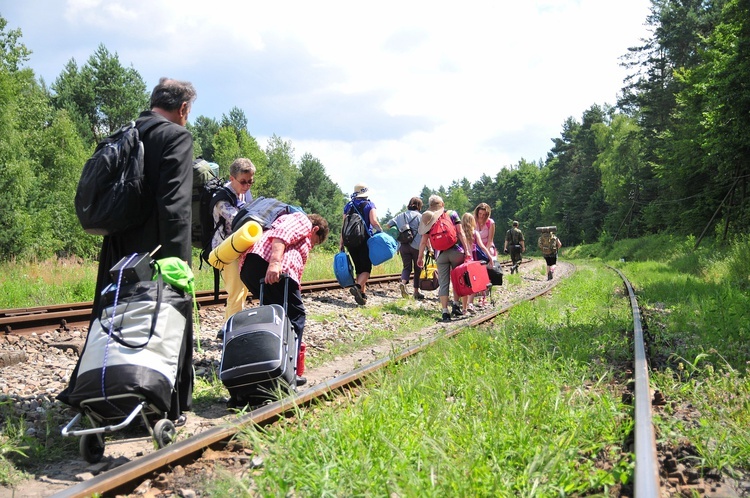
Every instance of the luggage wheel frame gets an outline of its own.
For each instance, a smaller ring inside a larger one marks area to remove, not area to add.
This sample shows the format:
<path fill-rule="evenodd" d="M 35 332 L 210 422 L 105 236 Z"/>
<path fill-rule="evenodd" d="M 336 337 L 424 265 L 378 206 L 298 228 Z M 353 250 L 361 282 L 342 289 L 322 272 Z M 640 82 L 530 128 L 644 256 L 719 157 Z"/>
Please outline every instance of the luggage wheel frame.
<path fill-rule="evenodd" d="M 80 436 L 80 454 L 88 463 L 96 463 L 102 459 L 105 447 L 104 435 L 121 430 L 130 425 L 139 414 L 151 437 L 160 449 L 174 441 L 175 435 L 175 424 L 167 418 L 167 412 L 163 412 L 148 402 L 144 396 L 139 394 L 121 394 L 105 397 L 91 398 L 80 402 L 80 411 L 75 416 L 62 430 L 62 437 Z M 132 399 L 138 403 L 129 414 L 124 414 L 124 417 L 106 417 L 97 412 L 88 404 Z M 85 416 L 93 427 L 88 429 L 74 429 Z M 158 415 L 159 419 L 152 428 L 148 416 Z M 104 425 L 109 421 L 114 421 L 114 423 Z"/>

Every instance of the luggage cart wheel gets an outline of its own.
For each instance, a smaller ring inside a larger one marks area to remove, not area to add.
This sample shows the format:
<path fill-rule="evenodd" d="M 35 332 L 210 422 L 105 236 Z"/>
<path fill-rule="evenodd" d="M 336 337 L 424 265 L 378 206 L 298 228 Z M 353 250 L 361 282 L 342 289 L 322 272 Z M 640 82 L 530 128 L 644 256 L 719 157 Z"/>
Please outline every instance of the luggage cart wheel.
<path fill-rule="evenodd" d="M 81 456 L 89 463 L 98 463 L 102 458 L 104 454 L 104 450 L 105 446 L 103 441 L 100 438 L 98 434 L 87 434 L 80 437 L 80 447 L 79 445 Z"/>
<path fill-rule="evenodd" d="M 176 433 L 174 424 L 171 420 L 165 419 L 160 419 L 155 425 L 153 431 L 153 435 L 158 447 L 159 448 L 163 448 L 168 445 L 174 440 Z"/>

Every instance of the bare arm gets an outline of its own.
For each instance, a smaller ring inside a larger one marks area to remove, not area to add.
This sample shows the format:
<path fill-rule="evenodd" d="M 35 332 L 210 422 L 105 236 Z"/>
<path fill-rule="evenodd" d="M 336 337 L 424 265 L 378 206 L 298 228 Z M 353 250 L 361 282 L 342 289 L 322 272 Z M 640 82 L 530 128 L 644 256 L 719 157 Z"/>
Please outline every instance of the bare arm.
<path fill-rule="evenodd" d="M 376 211 L 375 207 L 370 210 L 369 216 L 370 220 L 370 225 L 378 228 L 379 231 L 383 231 L 383 230 L 377 218 Z"/>
<path fill-rule="evenodd" d="M 265 282 L 268 284 L 272 284 L 280 281 L 280 276 L 282 272 L 282 260 L 286 246 L 282 239 L 274 238 L 272 244 L 271 255 L 269 259 L 269 263 L 265 278 Z"/>
<path fill-rule="evenodd" d="M 474 239 L 477 246 L 484 251 L 485 254 L 492 260 L 494 259 L 491 254 L 490 252 L 483 242 L 480 236 L 475 232 Z"/>

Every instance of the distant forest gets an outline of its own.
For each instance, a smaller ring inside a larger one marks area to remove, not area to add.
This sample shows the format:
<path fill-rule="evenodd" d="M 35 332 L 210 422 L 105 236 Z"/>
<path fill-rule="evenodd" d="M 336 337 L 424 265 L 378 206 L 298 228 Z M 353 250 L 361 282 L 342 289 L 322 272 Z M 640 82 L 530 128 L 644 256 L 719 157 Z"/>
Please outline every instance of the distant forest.
<path fill-rule="evenodd" d="M 516 218 L 531 239 L 536 225 L 556 225 L 566 245 L 635 237 L 654 233 L 693 234 L 699 244 L 704 236 L 725 241 L 748 230 L 750 211 L 748 192 L 750 165 L 750 0 L 652 0 L 651 12 L 646 21 L 652 35 L 639 46 L 630 48 L 620 61 L 629 71 L 616 104 L 594 104 L 579 117 L 568 117 L 545 159 L 502 166 L 494 177 L 483 175 L 476 183 L 457 178 L 449 186 L 424 186 L 421 193 L 424 203 L 433 192 L 442 195 L 448 208 L 461 212 L 471 211 L 481 201 L 491 205 L 499 242 L 509 221 Z M 100 238 L 85 234 L 79 226 L 72 203 L 82 166 L 100 140 L 148 108 L 149 90 L 135 68 L 125 66 L 103 44 L 80 66 L 72 58 L 48 87 L 27 65 L 30 53 L 22 41 L 22 30 L 10 28 L 0 15 L 0 258 L 7 260 L 69 255 L 96 257 Z M 195 155 L 219 164 L 221 174 L 228 177 L 228 167 L 235 157 L 250 157 L 258 168 L 254 192 L 301 205 L 308 212 L 318 212 L 333 222 L 330 245 L 337 245 L 340 215 L 346 196 L 330 178 L 320 160 L 305 152 L 297 159 L 292 142 L 274 135 L 262 149 L 250 133 L 244 111 L 236 107 L 219 119 L 198 115 L 188 127 L 195 138 Z"/>

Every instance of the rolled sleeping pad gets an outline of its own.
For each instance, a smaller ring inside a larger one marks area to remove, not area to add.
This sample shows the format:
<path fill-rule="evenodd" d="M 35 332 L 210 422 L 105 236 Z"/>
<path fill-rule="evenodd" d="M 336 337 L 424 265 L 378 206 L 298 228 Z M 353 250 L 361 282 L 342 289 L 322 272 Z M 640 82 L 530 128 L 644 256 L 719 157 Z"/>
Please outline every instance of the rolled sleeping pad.
<path fill-rule="evenodd" d="M 536 227 L 536 231 L 543 233 L 552 232 L 556 232 L 558 227 L 554 226 L 544 226 L 542 227 Z"/>
<path fill-rule="evenodd" d="M 237 259 L 243 253 L 252 247 L 260 238 L 263 232 L 261 225 L 255 221 L 251 220 L 240 227 L 237 232 L 233 233 L 219 245 L 210 252 L 208 261 L 215 269 L 222 270 L 224 266 Z"/>

